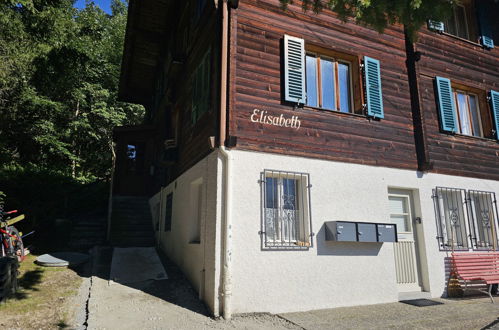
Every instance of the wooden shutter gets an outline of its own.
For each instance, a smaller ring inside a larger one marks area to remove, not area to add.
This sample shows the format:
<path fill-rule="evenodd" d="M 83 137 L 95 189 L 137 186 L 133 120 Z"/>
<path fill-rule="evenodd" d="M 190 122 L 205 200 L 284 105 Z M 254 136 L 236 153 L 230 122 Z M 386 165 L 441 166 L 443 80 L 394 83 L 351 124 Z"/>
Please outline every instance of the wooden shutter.
<path fill-rule="evenodd" d="M 457 126 L 456 109 L 450 80 L 446 78 L 436 77 L 435 82 L 437 92 L 439 112 L 440 114 L 441 129 L 444 131 L 457 132 Z"/>
<path fill-rule="evenodd" d="M 367 115 L 377 118 L 384 118 L 384 114 L 381 83 L 380 62 L 377 60 L 366 56 L 364 59 L 365 85 L 367 105 Z"/>
<path fill-rule="evenodd" d="M 499 92 L 495 91 L 491 91 L 490 94 L 490 98 L 492 113 L 494 119 L 495 125 L 496 137 L 499 141 Z"/>
<path fill-rule="evenodd" d="M 439 21 L 430 20 L 429 19 L 427 23 L 428 29 L 435 31 L 442 32 L 444 31 L 444 23 Z"/>
<path fill-rule="evenodd" d="M 285 87 L 285 100 L 290 102 L 305 104 L 305 57 L 304 40 L 296 37 L 285 35 L 284 38 L 284 53 Z"/>
<path fill-rule="evenodd" d="M 490 27 L 488 16 L 496 10 L 491 2 L 482 0 L 476 2 L 477 7 L 477 11 L 480 29 L 480 40 L 483 46 L 491 49 L 494 48 L 494 42 Z"/>

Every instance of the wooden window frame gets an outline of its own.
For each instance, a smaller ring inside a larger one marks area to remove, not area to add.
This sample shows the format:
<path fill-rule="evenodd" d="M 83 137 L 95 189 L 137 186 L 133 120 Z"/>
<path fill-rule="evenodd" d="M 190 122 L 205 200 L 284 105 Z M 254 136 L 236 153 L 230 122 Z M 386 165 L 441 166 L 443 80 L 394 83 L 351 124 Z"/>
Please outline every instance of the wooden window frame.
<path fill-rule="evenodd" d="M 454 99 L 456 106 L 457 117 L 459 125 L 461 132 L 463 128 L 462 126 L 460 113 L 460 104 L 458 98 L 459 94 L 466 96 L 466 107 L 465 111 L 467 112 L 470 119 L 470 129 L 472 134 L 470 136 L 479 137 L 483 137 L 483 132 L 481 116 L 480 106 L 478 105 L 479 123 L 478 124 L 480 131 L 478 136 L 475 133 L 473 114 L 472 115 L 470 104 L 470 96 L 474 96 L 478 101 L 478 95 L 471 93 L 458 89 L 453 89 Z M 467 134 L 460 133 L 464 135 L 469 135 Z"/>
<path fill-rule="evenodd" d="M 312 218 L 311 215 L 310 175 L 306 173 L 264 169 L 260 174 L 261 196 L 261 210 L 262 214 L 261 223 L 262 229 L 260 232 L 261 238 L 262 250 L 307 250 L 313 246 Z M 294 199 L 294 207 L 290 208 L 285 208 L 283 202 L 284 190 L 283 183 L 285 179 L 294 181 L 295 192 Z M 273 202 L 276 207 L 268 207 L 267 202 L 267 185 L 270 178 L 277 181 L 276 188 L 271 190 L 273 198 L 275 193 L 277 203 Z M 290 224 L 282 214 L 293 215 L 293 219 Z"/>
<path fill-rule="evenodd" d="M 492 112 L 489 106 L 487 99 L 487 95 L 486 91 L 481 89 L 462 84 L 457 82 L 451 81 L 451 86 L 454 99 L 456 106 L 456 117 L 458 121 L 456 124 L 459 125 L 459 130 L 461 130 L 460 119 L 459 115 L 458 104 L 456 100 L 455 91 L 462 91 L 468 95 L 470 94 L 475 96 L 477 100 L 480 122 L 480 127 L 482 132 L 481 136 L 468 135 L 460 133 L 457 134 L 470 137 L 477 138 L 495 139 L 494 135 L 491 131 L 494 129 L 493 124 Z M 469 104 L 468 106 L 468 111 L 470 111 Z M 467 100 L 468 103 L 468 97 Z M 471 117 L 471 111 L 470 114 Z"/>
<path fill-rule="evenodd" d="M 339 69 L 337 63 L 347 63 L 350 67 L 350 98 L 351 112 L 345 113 L 335 109 L 333 110 L 323 108 L 319 106 L 317 107 L 309 106 L 305 104 L 305 107 L 339 113 L 345 114 L 364 115 L 363 106 L 364 103 L 362 87 L 362 76 L 360 67 L 361 59 L 359 56 L 336 50 L 329 49 L 313 44 L 305 44 L 305 54 L 314 54 L 318 59 L 323 58 L 333 59 L 335 64 L 335 70 Z M 335 100 L 337 109 L 339 109 L 338 103 L 340 100 L 338 96 L 339 86 L 337 79 L 337 73 L 335 76 L 335 91 L 336 95 Z M 319 91 L 320 84 L 317 89 L 319 95 L 322 95 Z M 317 72 L 318 76 L 320 76 L 320 72 Z M 317 82 L 320 83 L 320 77 Z"/>
<path fill-rule="evenodd" d="M 212 65 L 213 51 L 211 45 L 202 55 L 193 73 L 191 99 L 191 125 L 195 126 L 206 114 L 211 112 L 212 102 L 211 88 L 213 75 Z M 197 79 L 201 79 L 201 86 L 205 83 L 208 85 L 207 89 L 201 88 L 198 95 L 195 96 Z M 206 108 L 200 114 L 200 106 L 205 106 Z M 198 96 L 202 99 L 196 99 L 196 96 Z M 203 72 L 206 68 L 207 72 Z M 196 117 L 194 120 L 194 114 Z"/>
<path fill-rule="evenodd" d="M 448 35 L 464 40 L 470 41 L 474 43 L 478 41 L 478 24 L 477 20 L 475 16 L 475 6 L 473 0 L 463 0 L 460 4 L 456 4 L 456 7 L 460 7 L 464 9 L 465 25 L 466 29 L 467 37 L 463 37 L 456 34 L 450 33 L 447 28 L 448 24 L 448 20 L 444 21 L 444 33 Z M 456 21 L 456 12 L 454 7 L 452 10 L 452 16 L 454 16 L 454 21 Z M 456 32 L 458 31 L 457 26 L 455 26 Z"/>
<path fill-rule="evenodd" d="M 398 198 L 402 198 L 404 199 L 404 203 L 406 203 L 407 211 L 409 212 L 401 213 L 392 213 L 392 212 L 391 208 L 390 211 L 389 216 L 401 216 L 407 217 L 406 221 L 405 226 L 410 231 L 398 231 L 399 233 L 406 234 L 414 234 L 414 229 L 412 223 L 412 215 L 413 211 L 411 207 L 411 204 L 410 195 L 401 194 L 397 193 L 388 193 L 388 198 L 393 197 Z"/>

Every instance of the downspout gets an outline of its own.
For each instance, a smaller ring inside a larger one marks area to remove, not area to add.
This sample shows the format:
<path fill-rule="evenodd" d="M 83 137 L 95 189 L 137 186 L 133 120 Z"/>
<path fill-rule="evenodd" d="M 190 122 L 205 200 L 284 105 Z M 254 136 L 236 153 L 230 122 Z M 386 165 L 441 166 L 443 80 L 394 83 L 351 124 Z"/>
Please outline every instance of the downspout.
<path fill-rule="evenodd" d="M 432 169 L 428 147 L 423 110 L 421 104 L 418 82 L 417 62 L 421 59 L 421 54 L 415 50 L 413 41 L 411 40 L 406 28 L 404 26 L 404 31 L 406 51 L 406 64 L 410 91 L 411 103 L 411 109 L 414 128 L 414 135 L 418 167 L 418 171 L 426 172 Z"/>
<path fill-rule="evenodd" d="M 225 168 L 224 175 L 225 173 L 224 198 L 224 210 L 223 233 L 223 262 L 222 275 L 223 315 L 224 319 L 228 320 L 231 319 L 232 313 L 231 305 L 232 285 L 232 262 L 231 258 L 232 250 L 232 235 L 231 212 L 232 205 L 231 204 L 231 164 L 229 151 L 224 146 L 220 146 L 220 151 L 225 161 Z"/>
<path fill-rule="evenodd" d="M 222 224 L 223 246 L 223 257 L 222 278 L 223 315 L 224 319 L 231 319 L 232 313 L 231 307 L 232 283 L 232 263 L 231 256 L 232 252 L 231 201 L 231 169 L 230 152 L 225 148 L 227 117 L 227 92 L 228 52 L 229 48 L 228 46 L 229 12 L 227 0 L 222 0 L 222 29 L 221 52 L 221 65 L 220 108 L 220 121 L 219 148 L 225 164 L 224 169 L 225 180 L 223 201 L 224 217 Z"/>

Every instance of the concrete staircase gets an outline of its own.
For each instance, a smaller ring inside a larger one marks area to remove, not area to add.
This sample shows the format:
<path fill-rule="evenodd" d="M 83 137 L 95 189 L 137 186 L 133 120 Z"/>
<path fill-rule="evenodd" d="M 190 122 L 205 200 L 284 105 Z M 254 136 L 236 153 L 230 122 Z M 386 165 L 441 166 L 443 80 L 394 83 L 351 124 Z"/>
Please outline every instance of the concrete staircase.
<path fill-rule="evenodd" d="M 94 246 L 104 245 L 106 244 L 107 226 L 107 214 L 89 214 L 73 220 L 72 225 L 69 246 L 76 250 L 86 251 Z"/>
<path fill-rule="evenodd" d="M 148 198 L 144 197 L 126 196 L 114 196 L 113 199 L 110 234 L 110 245 L 117 247 L 143 247 L 155 245 L 152 217 L 148 202 Z"/>

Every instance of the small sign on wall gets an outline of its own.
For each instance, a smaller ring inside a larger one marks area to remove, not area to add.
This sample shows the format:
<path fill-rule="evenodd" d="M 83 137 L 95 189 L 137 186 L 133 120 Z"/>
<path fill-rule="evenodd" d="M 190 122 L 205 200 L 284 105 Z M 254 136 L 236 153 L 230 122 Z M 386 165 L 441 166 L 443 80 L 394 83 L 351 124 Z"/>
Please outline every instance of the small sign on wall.
<path fill-rule="evenodd" d="M 291 128 L 297 130 L 299 130 L 301 126 L 301 122 L 298 116 L 292 116 L 290 117 L 283 114 L 277 115 L 270 114 L 268 111 L 264 110 L 257 109 L 255 108 L 250 116 L 251 122 L 280 127 Z"/>

